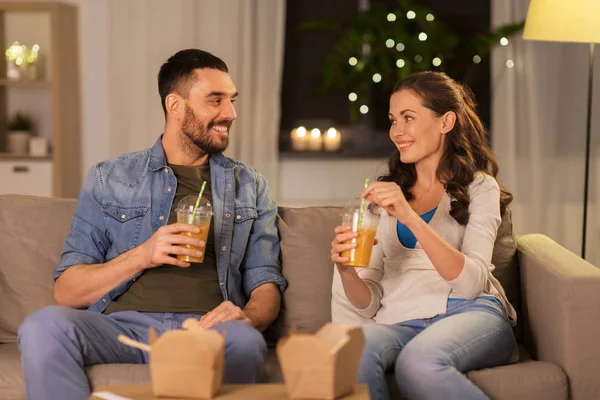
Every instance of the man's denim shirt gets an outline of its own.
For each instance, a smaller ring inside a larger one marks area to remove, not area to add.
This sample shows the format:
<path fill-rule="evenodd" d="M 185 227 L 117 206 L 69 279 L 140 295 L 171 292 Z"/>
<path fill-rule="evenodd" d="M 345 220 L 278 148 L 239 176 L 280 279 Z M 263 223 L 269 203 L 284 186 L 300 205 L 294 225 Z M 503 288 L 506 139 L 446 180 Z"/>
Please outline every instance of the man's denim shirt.
<path fill-rule="evenodd" d="M 60 261 L 54 270 L 54 281 L 69 267 L 78 264 L 98 264 L 107 262 L 121 254 L 142 244 L 167 222 L 176 191 L 177 181 L 172 171 L 167 165 L 162 145 L 161 136 L 152 148 L 140 152 L 132 153 L 99 163 L 89 171 L 81 189 L 76 210 Z M 270 198 L 265 178 L 256 171 L 221 154 L 214 154 L 209 157 L 211 176 L 215 251 L 217 255 L 217 269 L 223 297 L 241 308 L 245 306 L 252 291 L 260 285 L 270 282 L 275 283 L 282 293 L 287 284 L 282 276 L 279 260 L 280 247 L 276 219 L 277 207 Z M 126 291 L 141 273 L 115 287 L 90 307 L 90 311 L 103 312 L 111 301 Z"/>

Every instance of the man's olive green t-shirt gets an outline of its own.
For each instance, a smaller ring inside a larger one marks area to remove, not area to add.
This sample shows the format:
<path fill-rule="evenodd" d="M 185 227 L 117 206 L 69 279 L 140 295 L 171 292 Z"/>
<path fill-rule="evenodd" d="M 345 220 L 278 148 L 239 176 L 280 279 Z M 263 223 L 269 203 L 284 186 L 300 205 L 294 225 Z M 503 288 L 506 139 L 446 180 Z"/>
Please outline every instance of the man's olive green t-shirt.
<path fill-rule="evenodd" d="M 106 314 L 118 311 L 133 310 L 144 312 L 173 312 L 199 314 L 203 314 L 213 309 L 223 301 L 223 297 L 218 280 L 214 242 L 214 222 L 211 220 L 203 263 L 191 263 L 190 268 L 181 268 L 176 266 L 166 265 L 147 269 L 130 287 L 126 292 L 111 302 L 105 312 Z M 210 167 L 208 163 L 200 166 L 182 166 L 169 164 L 177 179 L 177 189 L 169 217 L 168 224 L 175 223 L 177 219 L 176 209 L 180 200 L 189 195 L 197 197 L 203 182 L 207 182 L 203 195 L 203 199 L 209 199 L 212 205 L 212 196 L 210 174 Z"/>

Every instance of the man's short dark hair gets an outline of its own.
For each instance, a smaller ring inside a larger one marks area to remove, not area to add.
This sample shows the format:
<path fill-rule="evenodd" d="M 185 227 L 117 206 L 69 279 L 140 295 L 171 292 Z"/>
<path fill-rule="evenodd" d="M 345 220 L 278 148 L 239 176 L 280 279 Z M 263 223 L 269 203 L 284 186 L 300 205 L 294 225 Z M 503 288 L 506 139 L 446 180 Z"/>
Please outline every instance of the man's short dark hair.
<path fill-rule="evenodd" d="M 171 92 L 176 92 L 186 98 L 190 88 L 196 82 L 195 69 L 202 69 L 206 68 L 215 69 L 228 73 L 228 68 L 224 61 L 210 53 L 199 49 L 186 49 L 178 52 L 172 56 L 162 65 L 158 74 L 158 88 L 161 99 L 161 103 L 166 116 L 166 108 L 165 99 Z"/>

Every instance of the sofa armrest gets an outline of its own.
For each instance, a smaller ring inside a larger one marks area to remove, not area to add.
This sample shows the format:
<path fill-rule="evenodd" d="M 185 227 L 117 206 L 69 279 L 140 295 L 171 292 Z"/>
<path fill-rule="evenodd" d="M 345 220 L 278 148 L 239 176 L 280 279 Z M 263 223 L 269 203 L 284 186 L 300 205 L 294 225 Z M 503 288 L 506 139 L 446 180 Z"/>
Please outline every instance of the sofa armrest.
<path fill-rule="evenodd" d="M 560 366 L 568 376 L 569 384 L 570 398 L 575 400 L 596 398 L 600 392 L 600 380 L 598 376 L 600 369 L 600 270 L 542 234 L 532 234 L 519 237 L 517 242 L 522 292 L 522 316 L 524 324 L 525 344 L 534 359 L 552 362 Z"/>

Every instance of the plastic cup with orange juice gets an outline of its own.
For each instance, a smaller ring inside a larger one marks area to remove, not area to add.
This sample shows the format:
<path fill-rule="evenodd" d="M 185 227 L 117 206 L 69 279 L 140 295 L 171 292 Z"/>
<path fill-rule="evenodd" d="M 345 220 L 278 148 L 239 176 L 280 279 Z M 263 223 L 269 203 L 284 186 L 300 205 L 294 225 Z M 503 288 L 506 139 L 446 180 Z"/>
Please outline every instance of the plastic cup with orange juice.
<path fill-rule="evenodd" d="M 207 242 L 211 219 L 213 214 L 210 202 L 204 199 L 197 200 L 195 196 L 190 195 L 183 198 L 179 203 L 177 209 L 177 222 L 194 225 L 199 227 L 200 231 L 196 233 L 190 232 L 183 232 L 182 234 Z M 202 251 L 201 257 L 194 257 L 186 255 L 177 255 L 178 260 L 193 263 L 203 263 L 205 250 L 206 249 L 186 244 L 182 247 L 195 250 Z"/>
<path fill-rule="evenodd" d="M 378 207 L 368 202 L 366 204 L 360 200 L 353 200 L 342 210 L 342 225 L 350 227 L 352 232 L 357 232 L 359 236 L 344 243 L 347 244 L 357 244 L 355 248 L 343 252 L 341 257 L 346 257 L 350 260 L 342 265 L 352 267 L 361 267 L 365 268 L 369 266 L 371 255 L 375 240 L 379 218 Z"/>

